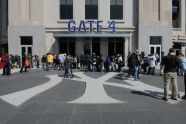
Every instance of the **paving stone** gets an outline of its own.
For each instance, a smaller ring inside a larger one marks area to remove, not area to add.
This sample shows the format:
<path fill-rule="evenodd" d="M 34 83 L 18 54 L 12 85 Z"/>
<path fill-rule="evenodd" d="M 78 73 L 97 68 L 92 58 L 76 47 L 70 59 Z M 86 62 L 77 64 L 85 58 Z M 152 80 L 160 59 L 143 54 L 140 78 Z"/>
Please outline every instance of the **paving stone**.
<path fill-rule="evenodd" d="M 20 112 L 21 113 L 45 113 L 47 110 L 49 106 L 49 104 L 47 103 L 32 103 L 28 105 L 23 108 Z"/>
<path fill-rule="evenodd" d="M 77 113 L 73 114 L 73 115 L 71 119 L 69 124 L 102 124 L 102 120 L 100 114 L 101 113 Z"/>
<path fill-rule="evenodd" d="M 46 114 L 42 117 L 38 123 L 39 124 L 68 124 L 71 118 L 72 114 L 66 113 L 48 113 Z"/>
<path fill-rule="evenodd" d="M 37 124 L 37 123 L 40 119 L 42 116 L 42 114 L 28 113 L 30 114 L 26 113 L 19 113 L 13 117 L 6 122 L 6 124 Z"/>
<path fill-rule="evenodd" d="M 47 111 L 45 112 L 48 113 L 72 113 L 74 108 L 74 105 L 72 104 L 56 103 L 51 103 Z"/>
<path fill-rule="evenodd" d="M 100 112 L 100 105 L 98 104 L 94 105 L 96 104 L 78 104 L 80 105 L 75 105 L 74 109 L 74 113 L 79 113 L 88 112 L 92 113 L 90 112 Z"/>
<path fill-rule="evenodd" d="M 130 118 L 129 114 L 126 112 L 116 112 L 104 113 L 105 112 L 101 113 L 103 115 L 101 115 L 103 120 L 103 124 L 134 124 L 132 118 Z"/>

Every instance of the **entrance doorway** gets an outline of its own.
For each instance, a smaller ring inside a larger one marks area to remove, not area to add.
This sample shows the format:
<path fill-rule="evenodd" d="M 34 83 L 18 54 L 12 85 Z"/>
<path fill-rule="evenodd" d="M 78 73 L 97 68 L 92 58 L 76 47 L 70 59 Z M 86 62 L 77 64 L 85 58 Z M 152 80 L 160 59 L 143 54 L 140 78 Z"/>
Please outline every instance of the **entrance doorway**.
<path fill-rule="evenodd" d="M 32 36 L 22 36 L 20 37 L 21 47 L 21 57 L 26 54 L 27 55 L 31 57 L 32 57 L 33 51 L 32 50 L 33 40 Z"/>
<path fill-rule="evenodd" d="M 159 55 L 159 59 L 158 62 L 162 61 L 161 60 L 161 48 L 162 40 L 162 36 L 150 36 L 150 42 L 149 49 L 149 53 L 151 53 L 155 54 L 155 53 Z"/>

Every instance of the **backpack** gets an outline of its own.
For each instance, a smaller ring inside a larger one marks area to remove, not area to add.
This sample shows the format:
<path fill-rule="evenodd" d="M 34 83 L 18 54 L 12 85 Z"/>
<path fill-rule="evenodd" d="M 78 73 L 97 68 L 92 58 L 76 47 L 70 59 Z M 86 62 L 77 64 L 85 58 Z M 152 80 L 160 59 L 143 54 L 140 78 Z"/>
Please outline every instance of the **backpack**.
<path fill-rule="evenodd" d="M 181 70 L 184 72 L 186 72 L 186 58 L 183 58 L 181 64 Z"/>

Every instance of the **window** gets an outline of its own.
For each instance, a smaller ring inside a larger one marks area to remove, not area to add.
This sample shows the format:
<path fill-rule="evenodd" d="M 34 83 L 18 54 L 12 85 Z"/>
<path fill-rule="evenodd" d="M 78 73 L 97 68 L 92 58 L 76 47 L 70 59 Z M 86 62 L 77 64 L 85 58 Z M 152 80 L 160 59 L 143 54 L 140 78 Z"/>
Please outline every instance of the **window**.
<path fill-rule="evenodd" d="M 181 28 L 181 15 L 180 11 L 181 7 L 180 4 L 181 6 L 181 1 L 179 0 L 172 0 L 172 22 L 173 28 Z"/>
<path fill-rule="evenodd" d="M 98 19 L 98 0 L 85 0 L 85 19 Z"/>
<path fill-rule="evenodd" d="M 73 0 L 60 0 L 60 19 L 73 19 Z"/>
<path fill-rule="evenodd" d="M 158 18 L 159 22 L 160 20 L 161 12 L 160 14 L 161 10 L 160 7 L 161 3 L 160 5 L 160 0 L 158 0 Z"/>
<path fill-rule="evenodd" d="M 162 36 L 150 36 L 150 45 L 161 45 L 162 43 Z"/>
<path fill-rule="evenodd" d="M 33 40 L 32 36 L 22 36 L 20 37 L 21 41 L 21 45 L 33 45 Z"/>
<path fill-rule="evenodd" d="M 172 17 L 174 21 L 178 16 L 179 14 L 179 1 L 177 0 L 173 0 L 172 3 Z"/>
<path fill-rule="evenodd" d="M 110 0 L 110 19 L 115 19 L 122 20 L 123 18 L 123 0 Z"/>

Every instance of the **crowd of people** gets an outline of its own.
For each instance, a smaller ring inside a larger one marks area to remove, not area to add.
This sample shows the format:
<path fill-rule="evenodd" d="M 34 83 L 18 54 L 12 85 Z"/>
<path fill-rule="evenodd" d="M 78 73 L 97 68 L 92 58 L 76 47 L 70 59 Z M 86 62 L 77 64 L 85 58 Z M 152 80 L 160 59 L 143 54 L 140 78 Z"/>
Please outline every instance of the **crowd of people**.
<path fill-rule="evenodd" d="M 120 72 L 122 67 L 123 67 L 125 62 L 124 61 L 121 54 L 111 55 L 113 56 L 108 56 L 105 58 L 101 55 L 97 56 L 94 52 L 92 55 L 85 54 L 87 55 L 82 54 L 78 56 L 74 56 L 65 53 L 56 55 L 51 53 L 46 53 L 48 54 L 41 56 L 41 60 L 37 54 L 33 56 L 29 54 L 27 55 L 25 54 L 21 57 L 17 55 L 14 56 L 7 53 L 4 53 L 0 58 L 0 62 L 4 71 L 3 75 L 10 75 L 12 67 L 13 68 L 20 68 L 20 73 L 29 71 L 28 70 L 28 68 L 38 68 L 42 67 L 42 69 L 46 71 L 59 70 L 63 70 L 65 71 L 64 75 L 71 75 L 69 76 L 64 76 L 67 77 L 72 77 L 72 69 L 80 69 L 82 70 L 95 72 L 96 71 L 100 72 L 107 71 L 107 72 L 114 71 Z M 71 71 L 66 71 L 69 70 Z"/>
<path fill-rule="evenodd" d="M 152 53 L 147 56 L 146 57 L 144 52 L 139 53 L 139 50 L 135 50 L 137 51 L 132 53 L 129 52 L 127 59 L 127 65 L 129 68 L 128 75 L 129 77 L 133 77 L 134 79 L 135 80 L 140 79 L 139 75 L 140 71 L 144 71 L 142 72 L 153 75 L 155 74 L 155 69 L 156 65 L 160 62 L 160 58 L 158 54 L 156 53 Z"/>
<path fill-rule="evenodd" d="M 13 56 L 15 55 L 9 55 L 9 54 L 5 52 L 4 54 L 0 56 L 0 69 L 3 69 L 3 76 L 5 75 L 10 76 L 11 74 L 11 69 L 16 68 L 20 68 L 20 73 L 25 72 L 29 71 L 28 70 L 28 68 L 35 67 L 35 65 L 38 69 L 39 67 L 40 61 L 38 56 L 37 55 L 33 56 L 29 55 L 29 54 L 27 55 L 25 54 L 21 57 L 17 55 Z"/>
<path fill-rule="evenodd" d="M 163 75 L 164 87 L 164 96 L 162 99 L 166 101 L 168 101 L 168 93 L 170 86 L 169 88 L 170 84 L 172 88 L 171 96 L 171 99 L 176 100 L 181 97 L 179 93 L 177 79 L 177 75 L 180 73 L 184 73 L 184 79 L 185 91 L 185 95 L 181 98 L 186 99 L 186 59 L 181 52 L 177 56 L 175 49 L 171 48 L 169 51 L 168 55 L 164 56 L 164 54 L 162 54 L 161 61 L 160 66 L 161 64 L 160 75 Z M 155 75 L 155 68 L 157 63 L 159 62 L 160 58 L 158 54 L 151 53 L 147 56 L 145 58 L 145 55 L 142 51 L 141 55 L 137 49 L 136 52 L 130 53 L 129 53 L 127 61 L 129 69 L 128 73 L 128 77 L 133 77 L 135 81 L 136 80 L 140 79 L 139 74 L 141 69 L 142 70 L 144 71 L 144 73 Z M 148 72 L 147 70 L 148 68 Z"/>
<path fill-rule="evenodd" d="M 120 72 L 127 62 L 128 70 L 128 78 L 133 78 L 134 81 L 141 79 L 139 75 L 142 71 L 147 74 L 151 75 L 155 75 L 155 67 L 159 62 L 161 66 L 160 70 L 160 74 L 164 76 L 164 95 L 163 100 L 168 101 L 167 95 L 168 96 L 169 85 L 173 86 L 172 87 L 172 96 L 171 94 L 172 99 L 176 100 L 179 96 L 177 80 L 177 73 L 181 71 L 184 75 L 184 81 L 186 84 L 186 59 L 180 52 L 180 56 L 176 56 L 174 48 L 171 48 L 168 55 L 164 56 L 163 53 L 161 57 L 156 53 L 150 53 L 147 57 L 144 52 L 139 53 L 139 49 L 132 53 L 129 52 L 126 62 L 123 58 L 122 54 L 118 54 L 110 56 L 105 57 L 104 59 L 103 55 L 97 55 L 94 53 L 91 55 L 86 54 L 86 55 L 82 54 L 78 56 L 74 56 L 65 53 L 56 55 L 51 53 L 44 54 L 40 59 L 38 55 L 30 56 L 25 54 L 21 57 L 17 55 L 14 56 L 7 53 L 4 53 L 0 58 L 0 67 L 3 68 L 3 75 L 10 76 L 12 68 L 20 68 L 20 73 L 28 72 L 28 68 L 38 68 L 42 67 L 42 69 L 46 71 L 50 71 L 57 70 L 64 71 L 64 78 L 70 78 L 74 77 L 72 69 L 82 69 L 80 70 L 95 72 L 95 71 L 102 72 Z M 186 95 L 184 95 L 183 98 L 186 99 Z M 185 62 L 185 67 L 184 65 Z"/>
<path fill-rule="evenodd" d="M 118 54 L 114 56 L 109 56 L 105 58 L 104 59 L 102 55 L 99 56 L 94 53 L 91 55 L 85 54 L 87 55 L 82 54 L 78 56 L 73 56 L 69 54 L 68 55 L 64 53 L 65 54 L 53 55 L 52 53 L 48 53 L 45 55 L 43 55 L 42 59 L 41 57 L 42 66 L 43 70 L 50 71 L 55 69 L 64 70 L 64 76 L 68 78 L 71 77 L 73 77 L 72 70 L 73 69 L 79 69 L 87 71 L 95 72 L 96 71 L 100 72 L 107 71 L 116 71 L 120 72 L 122 67 L 124 66 L 124 62 L 122 58 L 122 55 Z"/>

